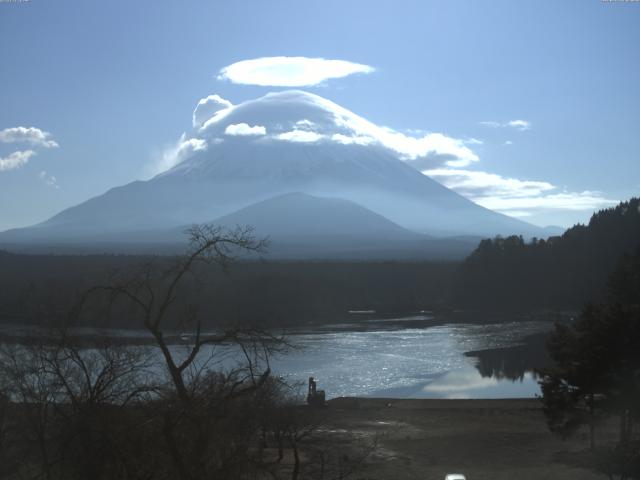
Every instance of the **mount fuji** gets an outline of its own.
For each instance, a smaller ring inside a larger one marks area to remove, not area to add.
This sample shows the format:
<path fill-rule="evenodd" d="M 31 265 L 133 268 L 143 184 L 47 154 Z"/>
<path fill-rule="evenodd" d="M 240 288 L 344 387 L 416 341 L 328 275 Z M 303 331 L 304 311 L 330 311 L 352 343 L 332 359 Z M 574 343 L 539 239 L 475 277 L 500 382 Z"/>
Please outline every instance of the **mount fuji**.
<path fill-rule="evenodd" d="M 318 239 L 331 237 L 335 252 L 346 250 L 337 245 L 340 238 L 349 238 L 350 248 L 385 244 L 385 252 L 442 243 L 442 237 L 487 236 L 502 234 L 544 235 L 543 229 L 479 206 L 426 176 L 402 159 L 398 151 L 393 149 L 394 134 L 319 96 L 301 91 L 283 91 L 235 105 L 214 95 L 200 101 L 193 115 L 194 130 L 191 136 L 184 135 L 173 152 L 166 170 L 147 181 L 137 181 L 118 187 L 61 212 L 43 223 L 0 233 L 0 245 L 24 246 L 99 245 L 101 250 L 110 250 L 109 245 L 138 244 L 168 244 L 182 241 L 176 232 L 193 223 L 216 222 L 223 224 L 253 222 L 257 235 L 268 234 L 284 246 L 286 237 L 296 241 L 298 256 L 308 256 L 319 247 Z"/>

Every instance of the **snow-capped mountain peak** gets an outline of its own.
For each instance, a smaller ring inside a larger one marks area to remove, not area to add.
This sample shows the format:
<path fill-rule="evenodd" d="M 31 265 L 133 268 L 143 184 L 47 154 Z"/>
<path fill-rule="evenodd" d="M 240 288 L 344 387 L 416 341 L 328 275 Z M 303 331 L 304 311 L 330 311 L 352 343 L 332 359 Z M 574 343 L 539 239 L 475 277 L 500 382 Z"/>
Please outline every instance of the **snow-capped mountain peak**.
<path fill-rule="evenodd" d="M 193 134 L 182 138 L 176 150 L 175 165 L 185 163 L 179 168 L 188 170 L 201 165 L 201 160 L 186 161 L 196 153 L 224 143 L 251 143 L 265 145 L 283 143 L 376 146 L 384 149 L 395 158 L 411 163 L 419 158 L 415 166 L 425 166 L 425 159 L 431 158 L 435 164 L 440 159 L 444 163 L 461 166 L 477 161 L 478 157 L 461 141 L 433 132 L 418 136 L 413 136 L 380 126 L 321 96 L 299 90 L 288 90 L 268 94 L 262 97 L 235 105 L 217 95 L 211 95 L 200 101 L 193 115 L 196 128 Z"/>
<path fill-rule="evenodd" d="M 370 211 L 407 230 L 439 236 L 449 235 L 542 234 L 536 227 L 481 207 L 427 177 L 411 165 L 413 161 L 474 162 L 473 152 L 449 138 L 435 133 L 414 137 L 379 126 L 336 104 L 315 94 L 294 90 L 273 93 L 235 105 L 216 95 L 210 95 L 199 102 L 193 115 L 194 131 L 182 136 L 173 153 L 172 166 L 150 180 L 133 182 L 116 188 L 62 212 L 34 228 L 23 229 L 0 235 L 0 239 L 34 239 L 63 241 L 110 237 L 125 241 L 135 232 L 159 232 L 193 223 L 209 222 L 272 198 L 296 192 L 318 198 L 340 199 L 362 207 L 358 212 Z M 266 203 L 271 213 L 281 203 Z M 287 214 L 284 210 L 278 217 L 280 223 Z"/>

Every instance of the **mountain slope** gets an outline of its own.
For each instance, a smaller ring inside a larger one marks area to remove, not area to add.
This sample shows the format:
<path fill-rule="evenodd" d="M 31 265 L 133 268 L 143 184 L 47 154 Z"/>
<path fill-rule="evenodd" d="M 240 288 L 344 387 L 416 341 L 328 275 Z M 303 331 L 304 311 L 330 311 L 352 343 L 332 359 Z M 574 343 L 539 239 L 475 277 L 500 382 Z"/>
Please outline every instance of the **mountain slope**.
<path fill-rule="evenodd" d="M 270 241 L 267 256 L 278 258 L 379 258 L 387 256 L 397 256 L 401 251 L 404 258 L 419 258 L 431 257 L 429 238 L 406 230 L 383 217 L 350 201 L 332 198 L 322 198 L 300 193 L 290 193 L 281 195 L 259 202 L 217 219 L 213 223 L 230 228 L 239 225 L 250 225 L 254 227 L 256 236 L 267 236 Z"/>
<path fill-rule="evenodd" d="M 502 215 L 479 206 L 432 180 L 398 158 L 397 153 L 366 136 L 371 123 L 325 99 L 305 92 L 287 91 L 269 95 L 217 112 L 198 129 L 193 137 L 183 139 L 177 150 L 177 165 L 147 181 L 138 181 L 116 188 L 69 209 L 34 227 L 0 233 L 0 243 L 89 241 L 106 236 L 124 239 L 133 232 L 163 230 L 180 225 L 203 222 L 226 215 L 252 204 L 283 194 L 297 192 L 352 201 L 384 217 L 406 229 L 434 235 L 482 235 L 507 234 L 542 235 L 541 230 L 527 223 Z"/>
<path fill-rule="evenodd" d="M 330 234 L 347 237 L 368 237 L 383 240 L 414 240 L 422 237 L 395 224 L 384 217 L 347 200 L 332 198 L 322 198 L 296 192 L 280 195 L 251 205 L 233 213 L 216 219 L 215 224 L 231 227 L 238 225 L 252 225 L 258 235 L 267 235 L 273 238 L 310 237 Z"/>

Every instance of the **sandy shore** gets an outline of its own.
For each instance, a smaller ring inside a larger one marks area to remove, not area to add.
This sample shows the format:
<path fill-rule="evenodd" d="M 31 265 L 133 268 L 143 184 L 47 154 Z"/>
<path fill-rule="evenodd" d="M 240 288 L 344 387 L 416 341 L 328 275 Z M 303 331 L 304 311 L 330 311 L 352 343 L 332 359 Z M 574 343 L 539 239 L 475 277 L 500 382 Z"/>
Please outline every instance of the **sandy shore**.
<path fill-rule="evenodd" d="M 384 479 L 443 479 L 447 473 L 464 473 L 468 480 L 503 480 L 578 479 L 587 480 L 605 478 L 579 466 L 576 460 L 588 447 L 587 434 L 579 434 L 571 441 L 562 441 L 548 431 L 539 401 L 535 399 L 497 400 L 415 400 L 348 398 L 338 398 L 329 401 L 327 410 L 330 426 L 338 430 L 350 430 L 357 439 L 377 438 L 377 449 L 367 462 L 367 469 L 357 478 Z"/>

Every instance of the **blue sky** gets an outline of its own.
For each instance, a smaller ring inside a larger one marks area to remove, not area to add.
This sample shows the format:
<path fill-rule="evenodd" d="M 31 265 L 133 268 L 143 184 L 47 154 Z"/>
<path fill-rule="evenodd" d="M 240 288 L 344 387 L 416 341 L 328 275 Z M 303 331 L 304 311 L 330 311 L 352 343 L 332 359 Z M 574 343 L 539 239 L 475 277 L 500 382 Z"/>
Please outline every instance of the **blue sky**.
<path fill-rule="evenodd" d="M 159 158 L 191 127 L 192 111 L 200 99 L 215 93 L 235 104 L 284 87 L 239 84 L 217 77 L 222 68 L 244 60 L 276 56 L 338 59 L 372 67 L 372 71 L 333 79 L 302 88 L 332 100 L 376 124 L 418 137 L 435 132 L 468 148 L 479 159 L 461 168 L 435 164 L 427 170 L 438 180 L 483 204 L 539 225 L 567 225 L 587 220 L 594 209 L 640 194 L 640 2 L 605 2 L 597 0 L 555 1 L 348 1 L 299 2 L 295 1 L 63 1 L 0 2 L 0 230 L 39 222 L 63 209 L 135 179 L 148 178 Z M 17 127 L 35 127 L 39 132 L 21 130 Z"/>

